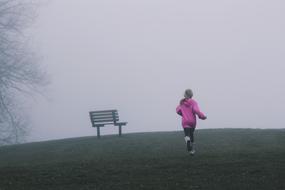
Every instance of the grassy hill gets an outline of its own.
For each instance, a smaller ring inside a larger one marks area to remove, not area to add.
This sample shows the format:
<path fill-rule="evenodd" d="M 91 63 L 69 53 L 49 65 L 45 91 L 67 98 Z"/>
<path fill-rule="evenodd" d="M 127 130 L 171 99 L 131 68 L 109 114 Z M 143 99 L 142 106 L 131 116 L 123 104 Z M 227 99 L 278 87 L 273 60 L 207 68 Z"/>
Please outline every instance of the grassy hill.
<path fill-rule="evenodd" d="M 274 189 L 278 190 L 285 189 L 285 130 L 235 129 L 196 130 L 197 153 L 194 157 L 187 154 L 182 132 L 163 132 L 149 133 L 127 134 L 121 137 L 113 136 L 105 136 L 98 140 L 96 137 L 87 137 L 59 140 L 0 147 L 0 190 L 15 190 L 19 189 L 28 190 L 66 190 L 78 189 L 115 190 L 152 189 L 157 190 L 190 189 L 233 190 L 238 189 L 263 190 Z"/>

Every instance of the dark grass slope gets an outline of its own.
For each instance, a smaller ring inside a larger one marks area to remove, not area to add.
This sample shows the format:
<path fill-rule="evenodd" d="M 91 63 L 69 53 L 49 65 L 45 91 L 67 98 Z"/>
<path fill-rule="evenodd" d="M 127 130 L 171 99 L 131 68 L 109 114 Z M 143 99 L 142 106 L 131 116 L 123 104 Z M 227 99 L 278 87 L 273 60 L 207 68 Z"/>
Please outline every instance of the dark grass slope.
<path fill-rule="evenodd" d="M 159 190 L 188 189 L 233 190 L 238 189 L 247 190 L 269 190 L 273 189 L 280 190 L 285 189 L 285 130 L 236 129 L 215 129 L 211 130 L 197 130 L 196 136 L 197 148 L 197 154 L 193 157 L 187 154 L 182 132 L 167 132 L 128 134 L 121 137 L 113 136 L 105 136 L 99 140 L 94 137 L 77 138 L 1 147 L 0 152 L 0 190 L 9 189 L 13 190 L 22 189 L 27 190 L 66 189 L 70 190 L 75 189 L 117 190 L 124 189 L 150 189 Z"/>

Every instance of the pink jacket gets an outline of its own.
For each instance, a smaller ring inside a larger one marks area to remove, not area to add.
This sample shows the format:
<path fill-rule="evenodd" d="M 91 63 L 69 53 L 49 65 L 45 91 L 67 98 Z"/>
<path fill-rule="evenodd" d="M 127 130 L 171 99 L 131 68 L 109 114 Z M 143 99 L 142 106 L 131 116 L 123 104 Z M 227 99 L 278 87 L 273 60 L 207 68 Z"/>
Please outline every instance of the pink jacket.
<path fill-rule="evenodd" d="M 196 126 L 196 116 L 197 114 L 199 118 L 204 120 L 206 117 L 200 110 L 197 103 L 194 99 L 183 99 L 185 100 L 181 100 L 180 106 L 179 104 L 176 109 L 177 114 L 181 115 L 182 117 L 182 124 L 183 128 L 195 128 Z"/>

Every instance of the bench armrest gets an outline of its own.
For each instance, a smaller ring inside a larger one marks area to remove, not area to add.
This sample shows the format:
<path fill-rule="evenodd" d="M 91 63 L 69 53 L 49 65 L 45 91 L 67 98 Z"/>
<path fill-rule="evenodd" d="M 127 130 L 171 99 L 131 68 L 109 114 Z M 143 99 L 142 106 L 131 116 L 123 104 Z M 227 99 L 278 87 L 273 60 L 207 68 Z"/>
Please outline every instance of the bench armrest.
<path fill-rule="evenodd" d="M 119 122 L 115 123 L 115 126 L 122 126 L 127 125 L 127 122 Z"/>

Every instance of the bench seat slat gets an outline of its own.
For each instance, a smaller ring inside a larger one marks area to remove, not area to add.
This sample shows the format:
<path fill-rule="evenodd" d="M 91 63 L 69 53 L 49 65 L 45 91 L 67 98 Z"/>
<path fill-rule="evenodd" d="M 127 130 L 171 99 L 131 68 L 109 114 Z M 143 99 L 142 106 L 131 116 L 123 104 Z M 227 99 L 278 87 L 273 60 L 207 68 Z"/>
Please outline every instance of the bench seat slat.
<path fill-rule="evenodd" d="M 92 116 L 90 117 L 94 120 L 101 119 L 113 119 L 113 118 L 112 114 L 111 116 L 99 116 L 101 117 L 97 116 Z M 115 119 L 119 119 L 119 116 L 115 116 Z"/>
<path fill-rule="evenodd" d="M 103 127 L 105 125 L 114 125 L 114 123 L 105 123 L 99 124 L 101 123 L 97 123 L 93 125 L 93 127 L 97 127 L 98 126 Z"/>
<path fill-rule="evenodd" d="M 102 113 L 107 113 L 112 112 L 110 113 L 115 112 L 117 112 L 117 110 L 104 110 L 100 111 L 92 111 L 89 113 L 99 113 L 97 114 Z"/>
<path fill-rule="evenodd" d="M 107 122 L 113 122 L 114 124 L 114 120 L 112 119 L 102 119 L 100 120 L 93 120 L 94 123 L 98 123 Z M 117 119 L 116 121 L 118 121 Z"/>
<path fill-rule="evenodd" d="M 94 113 L 90 112 L 90 115 L 95 116 L 100 116 L 109 115 L 113 115 L 113 112 L 107 113 Z M 118 115 L 119 114 L 115 112 L 114 115 Z"/>

